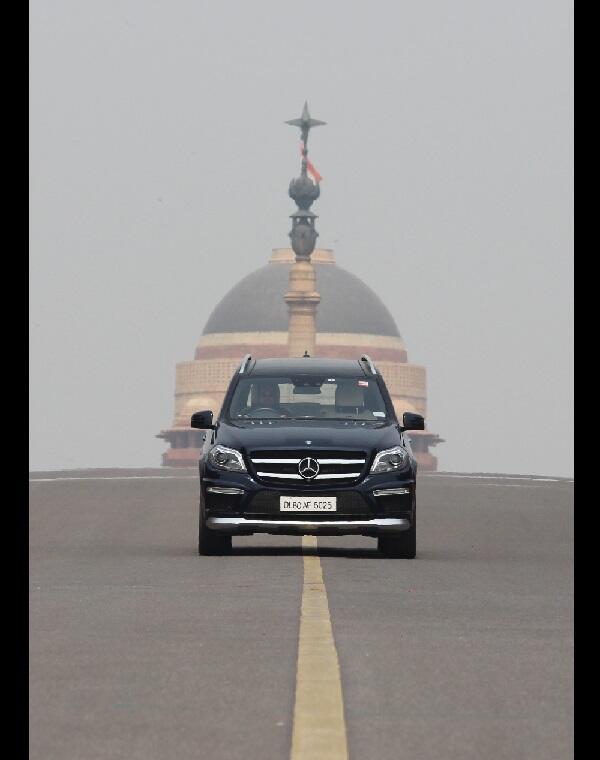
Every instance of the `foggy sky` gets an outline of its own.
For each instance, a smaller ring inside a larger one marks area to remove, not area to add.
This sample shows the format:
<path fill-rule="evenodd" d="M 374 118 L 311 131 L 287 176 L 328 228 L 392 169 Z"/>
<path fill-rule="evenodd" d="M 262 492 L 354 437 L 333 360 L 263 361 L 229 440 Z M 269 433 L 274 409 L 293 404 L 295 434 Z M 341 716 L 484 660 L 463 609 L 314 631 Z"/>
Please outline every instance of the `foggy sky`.
<path fill-rule="evenodd" d="M 211 310 L 236 280 L 268 262 L 272 248 L 287 246 L 293 202 L 287 195 L 288 181 L 299 173 L 298 130 L 282 123 L 299 115 L 306 98 L 313 116 L 329 123 L 311 133 L 310 156 L 324 178 L 317 204 L 319 247 L 333 247 L 338 264 L 359 276 L 379 294 L 394 316 L 407 347 L 409 362 L 427 366 L 428 426 L 448 441 L 434 449 L 441 470 L 572 475 L 572 4 L 550 0 L 382 2 L 224 2 L 125 0 L 30 0 L 30 106 L 30 398 L 30 469 L 158 465 L 167 444 L 153 436 L 172 422 L 176 362 L 190 359 Z"/>

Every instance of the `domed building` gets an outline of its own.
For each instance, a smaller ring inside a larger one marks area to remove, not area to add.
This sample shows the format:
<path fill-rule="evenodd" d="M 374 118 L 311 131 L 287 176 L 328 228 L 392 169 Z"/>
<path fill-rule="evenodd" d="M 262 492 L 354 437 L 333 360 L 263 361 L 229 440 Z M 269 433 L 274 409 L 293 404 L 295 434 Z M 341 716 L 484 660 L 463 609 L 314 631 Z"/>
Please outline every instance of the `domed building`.
<path fill-rule="evenodd" d="M 207 408 L 217 413 L 222 404 L 227 387 L 243 356 L 249 353 L 255 358 L 284 357 L 288 355 L 288 310 L 284 299 L 294 258 L 293 249 L 275 249 L 268 264 L 247 275 L 230 290 L 212 311 L 197 345 L 193 361 L 178 362 L 176 369 L 175 412 L 173 426 L 157 436 L 170 442 L 170 447 L 163 456 L 163 466 L 196 466 L 204 433 L 189 427 L 191 413 Z M 426 417 L 426 372 L 424 367 L 408 363 L 406 348 L 394 319 L 377 294 L 357 277 L 336 264 L 333 250 L 316 249 L 310 257 L 316 271 L 316 282 L 321 299 L 316 312 L 316 356 L 335 358 L 358 358 L 365 353 L 369 354 L 384 378 L 399 419 L 404 411 L 416 412 Z M 441 440 L 438 435 L 425 431 L 411 431 L 412 446 L 421 469 L 437 470 L 437 458 L 428 450 Z"/>
<path fill-rule="evenodd" d="M 424 368 L 408 363 L 406 348 L 393 317 L 378 296 L 357 277 L 336 265 L 333 250 L 314 248 L 318 234 L 315 228 L 316 215 L 309 208 L 320 195 L 320 176 L 308 158 L 307 142 L 310 129 L 325 123 L 311 118 L 306 102 L 301 117 L 287 123 L 301 128 L 301 175 L 290 182 L 289 193 L 299 208 L 292 215 L 291 248 L 275 249 L 269 263 L 245 277 L 230 290 L 212 312 L 197 346 L 193 360 L 178 363 L 176 368 L 175 413 L 172 427 L 158 434 L 171 445 L 162 457 L 164 466 L 196 466 L 205 434 L 189 426 L 193 412 L 209 409 L 218 414 L 229 383 L 246 353 L 255 358 L 300 357 L 306 352 L 315 357 L 359 359 L 363 354 L 369 354 L 384 378 L 399 419 L 406 410 L 426 416 L 426 381 Z M 438 435 L 427 431 L 411 431 L 412 447 L 421 469 L 437 470 L 437 458 L 428 450 L 441 441 Z"/>

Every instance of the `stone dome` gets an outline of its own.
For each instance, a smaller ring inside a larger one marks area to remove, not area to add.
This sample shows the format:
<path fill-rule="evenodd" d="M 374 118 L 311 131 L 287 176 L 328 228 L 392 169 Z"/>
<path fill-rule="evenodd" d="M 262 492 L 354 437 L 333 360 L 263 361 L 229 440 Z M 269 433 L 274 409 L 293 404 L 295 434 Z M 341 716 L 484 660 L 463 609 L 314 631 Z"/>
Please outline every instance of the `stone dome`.
<path fill-rule="evenodd" d="M 290 249 L 276 249 L 270 263 L 252 272 L 237 283 L 222 299 L 213 310 L 204 328 L 203 335 L 239 332 L 242 325 L 244 330 L 253 332 L 288 331 L 288 309 L 283 297 L 288 288 L 289 274 L 294 259 Z M 316 323 L 317 333 L 351 333 L 401 337 L 393 317 L 377 294 L 359 278 L 335 264 L 332 250 L 321 249 L 315 251 L 311 259 L 316 269 L 316 287 L 322 299 L 317 310 Z"/>
<path fill-rule="evenodd" d="M 269 263 L 241 279 L 222 299 L 213 310 L 198 341 L 193 360 L 177 362 L 175 385 L 175 411 L 172 426 L 157 436 L 170 442 L 170 448 L 163 456 L 163 464 L 170 466 L 196 466 L 203 443 L 202 432 L 189 427 L 192 413 L 206 408 L 218 413 L 232 377 L 238 371 L 241 358 L 249 352 L 256 359 L 289 356 L 289 311 L 285 300 L 294 254 L 290 248 L 275 249 Z M 366 353 L 372 358 L 385 380 L 393 404 L 399 417 L 405 410 L 426 415 L 426 373 L 424 367 L 409 363 L 405 346 L 394 319 L 380 298 L 359 278 L 336 265 L 333 252 L 327 249 L 316 249 L 310 257 L 316 271 L 316 289 L 321 296 L 316 316 L 315 355 L 324 358 L 357 358 Z M 427 449 L 441 440 L 436 434 L 415 432 L 413 447 L 421 468 L 436 469 L 436 459 Z"/>

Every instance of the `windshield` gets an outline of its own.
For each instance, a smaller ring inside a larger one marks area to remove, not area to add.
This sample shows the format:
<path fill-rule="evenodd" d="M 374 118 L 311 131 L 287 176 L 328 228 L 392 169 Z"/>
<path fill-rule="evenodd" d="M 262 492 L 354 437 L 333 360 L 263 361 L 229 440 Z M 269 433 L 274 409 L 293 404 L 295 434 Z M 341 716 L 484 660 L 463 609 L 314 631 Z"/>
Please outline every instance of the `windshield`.
<path fill-rule="evenodd" d="M 342 419 L 380 421 L 387 418 L 385 404 L 377 383 L 363 377 L 316 377 L 311 374 L 291 377 L 264 377 L 246 378 L 239 381 L 225 415 L 230 419 L 270 419 L 277 418 L 300 419 Z"/>

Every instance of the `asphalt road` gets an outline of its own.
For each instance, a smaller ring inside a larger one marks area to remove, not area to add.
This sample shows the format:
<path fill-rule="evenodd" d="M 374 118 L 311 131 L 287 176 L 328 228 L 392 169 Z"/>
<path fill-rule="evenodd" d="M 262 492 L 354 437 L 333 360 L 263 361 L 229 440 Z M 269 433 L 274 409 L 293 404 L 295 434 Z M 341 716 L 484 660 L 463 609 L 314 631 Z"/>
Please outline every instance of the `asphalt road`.
<path fill-rule="evenodd" d="M 281 759 L 290 758 L 304 561 L 300 537 L 257 536 L 235 539 L 233 556 L 200 558 L 196 552 L 198 483 L 194 470 L 138 470 L 32 473 L 30 512 L 30 760 Z M 318 550 L 339 663 L 349 755 L 352 760 L 561 759 L 572 757 L 573 511 L 571 481 L 556 480 L 462 477 L 422 473 L 418 480 L 418 559 L 385 559 L 376 553 L 374 538 L 318 538 Z"/>

